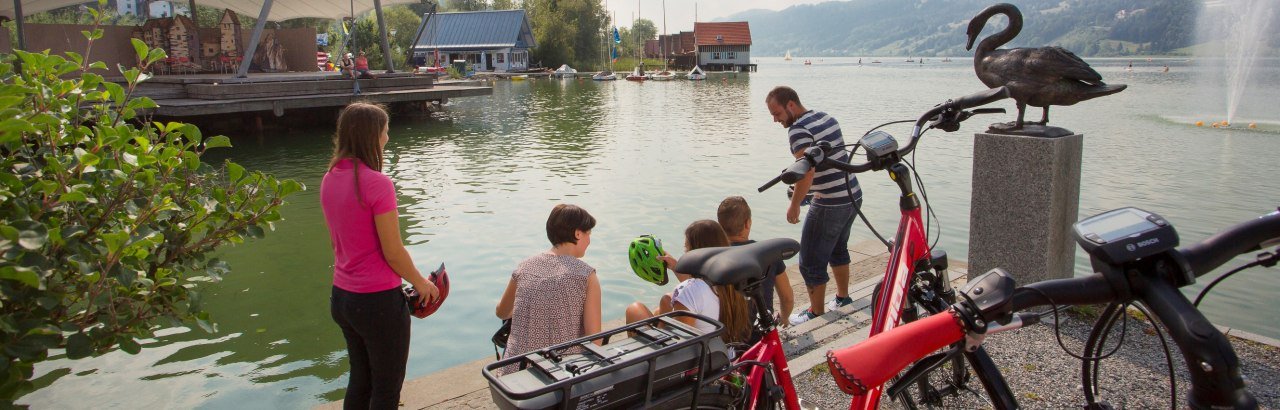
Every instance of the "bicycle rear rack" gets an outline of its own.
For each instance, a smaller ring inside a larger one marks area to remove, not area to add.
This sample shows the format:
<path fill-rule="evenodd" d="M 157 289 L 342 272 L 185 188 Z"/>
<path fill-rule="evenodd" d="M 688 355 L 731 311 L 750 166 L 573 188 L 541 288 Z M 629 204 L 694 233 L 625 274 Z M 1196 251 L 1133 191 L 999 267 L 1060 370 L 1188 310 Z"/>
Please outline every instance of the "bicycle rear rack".
<path fill-rule="evenodd" d="M 691 402 L 696 407 L 703 381 L 722 376 L 720 371 L 730 364 L 724 344 L 720 338 L 723 328 L 721 323 L 703 316 L 683 311 L 676 311 L 617 328 L 495 362 L 485 366 L 481 373 L 489 381 L 491 394 L 497 406 L 504 409 L 555 409 L 648 408 L 692 394 Z M 714 325 L 714 331 L 704 333 L 675 319 L 683 316 Z M 517 370 L 499 376 L 496 371 L 514 365 Z M 618 341 L 610 341 L 617 334 L 624 335 Z M 594 344 L 595 340 L 601 340 L 601 347 Z M 655 400 L 655 391 L 661 395 Z"/>

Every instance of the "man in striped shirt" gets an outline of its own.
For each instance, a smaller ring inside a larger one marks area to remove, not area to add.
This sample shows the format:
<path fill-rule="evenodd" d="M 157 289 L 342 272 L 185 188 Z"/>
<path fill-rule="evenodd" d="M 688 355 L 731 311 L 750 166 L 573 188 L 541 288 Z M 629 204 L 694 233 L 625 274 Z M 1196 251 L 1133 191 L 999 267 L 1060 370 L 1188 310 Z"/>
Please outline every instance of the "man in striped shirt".
<path fill-rule="evenodd" d="M 800 272 L 805 281 L 810 301 L 810 308 L 795 314 L 789 318 L 791 324 L 796 325 L 823 314 L 826 309 L 832 309 L 852 303 L 848 290 L 850 257 L 848 249 L 848 241 L 853 220 L 862 201 L 862 194 L 855 176 L 833 168 L 816 172 L 812 169 L 796 184 L 786 216 L 788 223 L 798 224 L 801 204 L 808 193 L 813 192 L 813 200 L 803 225 L 800 243 Z M 806 109 L 801 103 L 796 92 L 788 86 L 778 86 L 769 93 L 765 101 L 774 121 L 788 129 L 790 150 L 796 158 L 802 157 L 805 149 L 822 140 L 834 146 L 840 146 L 844 143 L 838 122 L 825 113 Z M 831 302 L 824 304 L 826 285 L 830 278 L 827 272 L 827 266 L 831 267 L 837 286 L 835 297 Z M 848 152 L 838 148 L 828 155 L 835 160 L 848 161 Z"/>

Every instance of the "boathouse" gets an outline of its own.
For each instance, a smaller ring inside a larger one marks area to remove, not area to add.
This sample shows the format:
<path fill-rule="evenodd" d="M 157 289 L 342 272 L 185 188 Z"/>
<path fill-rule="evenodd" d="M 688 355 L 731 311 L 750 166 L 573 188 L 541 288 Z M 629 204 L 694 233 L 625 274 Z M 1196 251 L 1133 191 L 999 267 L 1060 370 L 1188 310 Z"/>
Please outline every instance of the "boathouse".
<path fill-rule="evenodd" d="M 438 54 L 441 62 L 437 65 L 444 66 L 455 60 L 464 60 L 471 64 L 476 71 L 489 71 L 502 72 L 529 69 L 529 49 L 534 48 L 536 44 L 526 12 L 522 10 L 498 10 L 467 12 L 439 13 L 424 19 L 424 25 L 419 28 L 420 35 L 413 47 L 414 59 L 432 66 Z"/>
<path fill-rule="evenodd" d="M 695 45 L 698 62 L 703 68 L 712 71 L 756 71 L 756 65 L 750 63 L 750 48 L 752 41 L 748 22 L 696 22 L 694 28 Z"/>

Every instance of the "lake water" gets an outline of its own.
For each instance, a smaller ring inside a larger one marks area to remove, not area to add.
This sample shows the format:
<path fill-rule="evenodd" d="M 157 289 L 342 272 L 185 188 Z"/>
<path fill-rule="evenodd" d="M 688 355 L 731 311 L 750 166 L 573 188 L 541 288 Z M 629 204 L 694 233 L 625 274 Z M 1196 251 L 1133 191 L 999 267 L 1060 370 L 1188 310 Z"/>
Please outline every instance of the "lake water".
<path fill-rule="evenodd" d="M 692 220 L 710 218 L 723 197 L 742 194 L 754 208 L 754 238 L 799 237 L 799 226 L 786 224 L 784 188 L 756 194 L 756 188 L 791 162 L 784 131 L 769 118 L 762 99 L 774 85 L 794 86 L 807 107 L 833 114 L 850 140 L 881 122 L 913 118 L 936 103 L 982 89 L 968 61 L 856 65 L 856 59 L 817 59 L 811 67 L 764 57 L 756 74 L 713 75 L 710 82 L 645 83 L 544 80 L 496 83 L 493 96 L 455 100 L 440 114 L 398 119 L 392 124 L 387 173 L 397 182 L 402 225 L 413 259 L 423 272 L 447 262 L 453 286 L 445 307 L 427 320 L 414 320 L 408 378 L 494 355 L 488 339 L 499 323 L 492 310 L 517 261 L 548 248 L 543 225 L 551 206 L 565 201 L 583 206 L 599 220 L 585 260 L 600 272 L 605 320 L 620 318 L 626 305 L 638 299 L 652 304 L 665 289 L 640 281 L 627 269 L 625 247 L 638 234 L 655 234 L 679 252 L 684 227 Z M 247 167 L 302 181 L 310 189 L 294 196 L 282 211 L 287 219 L 265 238 L 223 251 L 234 271 L 222 282 L 205 288 L 207 307 L 220 327 L 215 335 L 196 329 L 165 329 L 136 356 L 117 352 L 74 362 L 59 354 L 36 367 L 38 389 L 18 401 L 42 407 L 304 408 L 341 398 L 346 382 L 345 344 L 328 311 L 332 255 L 318 200 L 319 182 L 331 153 L 330 128 L 235 140 L 236 148 L 209 158 L 215 164 L 226 156 Z M 1123 93 L 1052 110 L 1052 123 L 1085 134 L 1080 217 L 1123 206 L 1137 206 L 1163 215 L 1175 225 L 1186 244 L 1228 226 L 1279 206 L 1276 153 L 1280 150 L 1280 126 L 1273 103 L 1280 100 L 1280 63 L 1265 61 L 1232 129 L 1197 128 L 1190 123 L 1222 121 L 1226 96 L 1207 70 L 1177 59 L 1135 63 L 1131 72 L 1120 59 L 1091 61 L 1108 82 L 1130 84 Z M 1012 114 L 974 118 L 957 133 L 928 133 L 916 153 L 917 165 L 940 225 L 940 245 L 956 258 L 966 259 L 973 134 L 990 122 L 1013 119 Z M 1213 322 L 1280 338 L 1277 268 L 1248 270 L 1219 286 L 1203 307 Z M 863 175 L 866 214 L 881 232 L 893 232 L 898 218 L 896 191 L 884 173 Z M 855 241 L 873 238 L 861 223 L 854 225 Z M 1089 271 L 1082 252 L 1077 252 L 1077 273 Z M 1249 121 L 1259 121 L 1258 131 L 1242 128 Z M 894 135 L 906 136 L 907 128 L 888 128 Z M 1027 118 L 1039 119 L 1039 109 L 1031 109 Z"/>

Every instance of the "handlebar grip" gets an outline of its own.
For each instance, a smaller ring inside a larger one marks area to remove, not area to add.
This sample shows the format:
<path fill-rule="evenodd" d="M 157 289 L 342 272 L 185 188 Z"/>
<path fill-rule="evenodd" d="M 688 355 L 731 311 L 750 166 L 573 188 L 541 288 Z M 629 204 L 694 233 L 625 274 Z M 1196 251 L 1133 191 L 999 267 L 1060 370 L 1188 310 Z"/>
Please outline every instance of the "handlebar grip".
<path fill-rule="evenodd" d="M 1246 252 L 1258 249 L 1265 244 L 1280 240 L 1280 210 L 1234 226 L 1216 234 L 1200 242 L 1179 248 L 1177 252 L 1186 262 L 1192 274 L 1197 277 L 1201 276 L 1229 261 L 1236 256 Z"/>
<path fill-rule="evenodd" d="M 957 98 L 952 101 L 951 106 L 961 110 L 984 105 L 1009 97 L 1008 89 L 1004 86 L 1002 86 Z"/>
<path fill-rule="evenodd" d="M 769 181 L 765 184 L 758 188 L 758 192 L 763 192 L 767 190 L 778 183 L 782 181 L 782 174 Z"/>
<path fill-rule="evenodd" d="M 860 343 L 841 349 L 829 351 L 826 355 L 829 369 L 843 392 L 853 395 L 862 395 L 900 373 L 907 366 L 941 348 L 961 340 L 965 334 L 963 326 L 951 309 L 873 336 Z"/>

